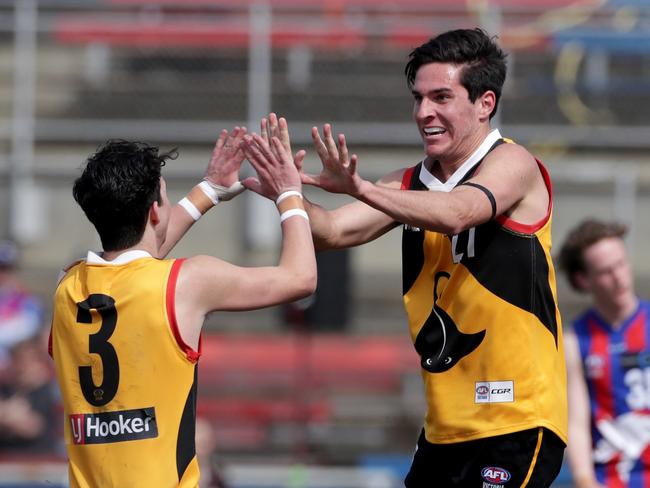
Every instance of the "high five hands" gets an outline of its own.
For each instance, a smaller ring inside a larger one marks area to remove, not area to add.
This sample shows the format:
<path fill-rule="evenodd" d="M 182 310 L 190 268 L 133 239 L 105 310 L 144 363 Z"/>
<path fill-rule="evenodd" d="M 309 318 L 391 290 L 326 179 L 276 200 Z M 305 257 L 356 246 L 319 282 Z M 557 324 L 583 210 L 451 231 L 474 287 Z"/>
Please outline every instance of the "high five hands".
<path fill-rule="evenodd" d="M 354 196 L 358 195 L 363 181 L 357 172 L 357 157 L 354 153 L 350 158 L 344 134 L 339 134 L 335 142 L 330 124 L 324 124 L 322 138 L 317 127 L 312 128 L 312 138 L 314 147 L 322 163 L 322 171 L 316 175 L 305 173 L 303 165 L 306 152 L 303 150 L 296 152 L 292 159 L 292 151 L 287 120 L 272 113 L 261 121 L 260 134 L 244 134 L 241 146 L 247 158 L 259 176 L 247 178 L 242 182 L 245 187 L 268 198 L 272 198 L 277 191 L 278 181 L 272 182 L 272 173 L 278 172 L 278 180 L 287 179 L 292 172 L 287 166 L 292 164 L 298 170 L 300 183 L 317 186 L 334 193 L 344 193 Z"/>
<path fill-rule="evenodd" d="M 291 152 L 291 147 L 287 123 L 284 118 L 278 118 L 276 114 L 271 113 L 268 119 L 263 118 L 261 122 L 261 134 L 244 135 L 242 147 L 247 158 L 257 173 L 257 177 L 249 177 L 242 181 L 243 185 L 253 191 L 274 201 L 282 193 L 288 190 L 296 190 L 301 191 L 301 179 L 298 168 L 301 168 L 306 152 L 302 150 L 297 152 L 292 159 Z"/>
<path fill-rule="evenodd" d="M 363 181 L 357 172 L 357 157 L 354 153 L 350 158 L 344 134 L 339 134 L 335 142 L 330 124 L 324 124 L 323 129 L 323 137 L 322 139 L 316 126 L 312 128 L 312 138 L 314 147 L 322 163 L 322 169 L 320 175 L 312 175 L 304 174 L 300 165 L 302 183 L 320 187 L 327 191 L 335 193 L 344 193 L 354 196 L 358 195 Z"/>

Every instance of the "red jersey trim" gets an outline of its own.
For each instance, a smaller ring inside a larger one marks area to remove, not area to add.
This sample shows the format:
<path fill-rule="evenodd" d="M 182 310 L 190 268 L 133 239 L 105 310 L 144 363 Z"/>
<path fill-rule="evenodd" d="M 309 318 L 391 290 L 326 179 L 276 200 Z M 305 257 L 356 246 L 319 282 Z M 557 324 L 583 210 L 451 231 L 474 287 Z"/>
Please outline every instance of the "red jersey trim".
<path fill-rule="evenodd" d="M 198 351 L 196 351 L 186 344 L 181 335 L 177 322 L 175 306 L 175 297 L 176 285 L 181 266 L 185 259 L 176 259 L 172 265 L 168 280 L 166 292 L 166 305 L 168 318 L 171 330 L 177 343 L 188 359 L 192 362 L 197 362 L 201 354 L 201 340 L 199 340 L 199 344 Z"/>
<path fill-rule="evenodd" d="M 548 221 L 550 217 L 552 209 L 552 185 L 549 173 L 543 164 L 537 158 L 536 161 L 544 180 L 549 196 L 549 202 L 546 215 L 539 221 L 533 224 L 524 224 L 511 219 L 504 214 L 497 216 L 495 220 L 504 227 L 517 232 L 529 234 L 532 234 L 542 228 Z"/>
<path fill-rule="evenodd" d="M 407 169 L 406 169 L 403 175 L 400 189 L 403 190 L 407 190 L 410 188 L 412 176 L 414 172 L 415 168 L 416 167 L 411 167 Z"/>

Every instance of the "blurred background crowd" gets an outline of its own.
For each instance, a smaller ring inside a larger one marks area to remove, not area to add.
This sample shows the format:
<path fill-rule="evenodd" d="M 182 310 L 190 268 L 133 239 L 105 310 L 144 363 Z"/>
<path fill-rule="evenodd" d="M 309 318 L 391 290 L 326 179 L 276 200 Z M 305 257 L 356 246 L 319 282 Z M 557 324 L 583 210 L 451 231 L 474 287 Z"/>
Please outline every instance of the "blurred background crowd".
<path fill-rule="evenodd" d="M 179 150 L 180 157 L 164 169 L 171 201 L 178 200 L 201 176 L 219 130 L 241 124 L 256 131 L 261 117 L 273 110 L 288 119 L 295 147 L 307 149 L 306 170 L 316 169 L 319 161 L 310 146 L 310 127 L 331 121 L 359 157 L 359 171 L 368 179 L 420 161 L 420 138 L 410 117 L 412 100 L 402 72 L 410 50 L 438 33 L 454 28 L 480 26 L 495 35 L 508 53 L 509 73 L 496 121 L 503 135 L 525 145 L 548 166 L 554 183 L 554 240 L 559 243 L 574 223 L 587 216 L 616 219 L 631 226 L 626 239 L 640 296 L 649 296 L 650 281 L 650 197 L 650 2 L 643 0 L 207 0 L 1 0 L 0 5 L 0 441 L 0 486 L 65 486 L 61 413 L 47 350 L 51 298 L 60 268 L 100 245 L 71 195 L 71 186 L 85 157 L 107 138 L 137 139 Z M 424 411 L 417 358 L 409 340 L 401 301 L 399 231 L 360 249 L 319 254 L 319 288 L 314 298 L 299 304 L 243 314 L 216 313 L 208 320 L 199 375 L 199 440 L 205 486 L 256 487 L 398 487 L 409 463 Z M 172 252 L 175 257 L 207 252 L 243 265 L 270 262 L 277 253 L 279 230 L 275 207 L 247 193 L 209 213 Z M 567 324 L 585 303 L 561 278 L 558 284 L 561 311 Z M 338 206 L 346 197 L 320 193 L 316 201 Z M 564 470 L 556 486 L 571 486 L 570 474 Z"/>

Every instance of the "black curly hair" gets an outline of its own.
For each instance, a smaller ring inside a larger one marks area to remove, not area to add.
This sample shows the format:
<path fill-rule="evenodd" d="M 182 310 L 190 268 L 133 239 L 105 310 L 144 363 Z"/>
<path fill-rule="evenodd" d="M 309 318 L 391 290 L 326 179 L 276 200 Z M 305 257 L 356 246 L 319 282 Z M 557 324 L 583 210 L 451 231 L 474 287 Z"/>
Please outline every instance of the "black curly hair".
<path fill-rule="evenodd" d="M 178 153 L 175 149 L 167 153 L 159 154 L 159 148 L 142 142 L 134 142 L 118 139 L 108 141 L 99 147 L 97 151 L 87 159 L 81 176 L 74 181 L 73 196 L 97 231 L 105 251 L 115 251 L 131 247 L 140 241 L 144 232 L 148 213 L 154 201 L 161 203 L 160 186 L 161 169 L 168 159 L 175 159 Z"/>
<path fill-rule="evenodd" d="M 507 56 L 496 43 L 494 37 L 490 37 L 485 31 L 479 28 L 454 30 L 443 33 L 414 49 L 409 55 L 409 60 L 405 67 L 405 74 L 409 88 L 413 87 L 417 72 L 421 66 L 432 63 L 448 63 L 463 66 L 460 78 L 460 83 L 468 92 L 470 102 L 475 102 L 478 97 L 489 90 L 494 91 L 496 98 L 495 106 L 490 115 L 491 119 L 496 113 L 507 71 L 505 60 Z"/>

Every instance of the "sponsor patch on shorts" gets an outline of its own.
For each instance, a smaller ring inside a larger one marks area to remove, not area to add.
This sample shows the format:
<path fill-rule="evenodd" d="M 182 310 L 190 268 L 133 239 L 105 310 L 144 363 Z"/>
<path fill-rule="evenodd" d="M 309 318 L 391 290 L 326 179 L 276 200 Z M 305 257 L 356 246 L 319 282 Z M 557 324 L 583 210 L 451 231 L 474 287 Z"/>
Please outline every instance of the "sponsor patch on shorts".
<path fill-rule="evenodd" d="M 497 403 L 514 402 L 514 381 L 490 381 L 488 382 L 475 382 L 475 403 Z"/>
<path fill-rule="evenodd" d="M 98 444 L 119 442 L 158 437 L 155 410 L 154 406 L 147 408 L 90 414 L 69 414 L 69 420 L 74 444 Z"/>
<path fill-rule="evenodd" d="M 481 475 L 484 481 L 482 487 L 485 488 L 502 488 L 505 483 L 511 479 L 511 475 L 506 469 L 494 466 L 490 466 L 482 469 L 481 471 Z"/>

